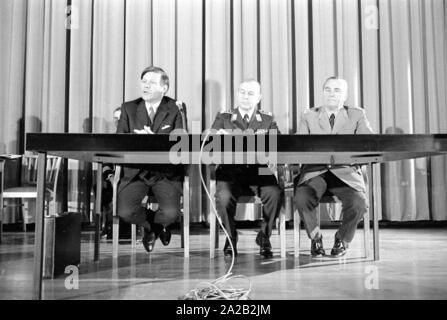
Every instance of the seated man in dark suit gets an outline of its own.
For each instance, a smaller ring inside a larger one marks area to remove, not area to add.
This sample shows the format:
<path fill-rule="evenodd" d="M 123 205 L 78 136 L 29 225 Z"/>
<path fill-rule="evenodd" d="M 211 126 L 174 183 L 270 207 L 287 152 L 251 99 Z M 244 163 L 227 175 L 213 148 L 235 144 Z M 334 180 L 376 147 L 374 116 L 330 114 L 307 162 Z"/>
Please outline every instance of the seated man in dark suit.
<path fill-rule="evenodd" d="M 223 221 L 224 226 L 231 238 L 232 244 L 237 256 L 237 233 L 234 220 L 236 211 L 237 200 L 239 196 L 250 192 L 259 195 L 263 204 L 263 220 L 261 229 L 256 238 L 256 242 L 260 247 L 260 254 L 267 258 L 272 256 L 272 249 L 269 238 L 270 238 L 274 221 L 278 215 L 281 207 L 281 191 L 275 176 L 270 172 L 266 175 L 267 165 L 225 165 L 219 165 L 216 171 L 216 204 L 217 210 Z M 223 134 L 231 133 L 231 130 L 238 129 L 243 131 L 250 130 L 257 134 L 264 134 L 271 130 L 279 131 L 273 116 L 258 110 L 257 106 L 261 98 L 260 85 L 256 80 L 245 80 L 239 85 L 238 102 L 238 107 L 228 111 L 218 113 L 214 122 L 212 128 Z M 232 251 L 227 238 L 224 249 L 225 256 L 232 256 Z"/>
<path fill-rule="evenodd" d="M 358 224 L 368 209 L 368 204 L 364 179 L 361 169 L 357 166 L 337 165 L 317 165 L 304 165 L 301 169 L 300 175 L 295 180 L 295 192 L 294 201 L 303 221 L 308 235 L 311 240 L 311 255 L 316 257 L 325 255 L 320 229 L 315 208 L 327 190 L 342 201 L 342 223 L 335 235 L 335 241 L 330 255 L 337 257 L 343 256 L 354 236 Z M 373 134 L 372 130 L 363 109 L 343 105 L 347 98 L 347 82 L 343 79 L 331 77 L 324 82 L 323 91 L 324 105 L 305 111 L 301 116 L 297 134 Z"/>
<path fill-rule="evenodd" d="M 147 252 L 152 252 L 157 236 L 165 246 L 169 244 L 171 236 L 169 225 L 175 222 L 180 212 L 180 201 L 182 193 L 182 183 L 184 179 L 184 165 L 150 164 L 124 165 L 118 189 L 118 198 L 117 211 L 119 216 L 125 221 L 141 226 L 144 230 L 143 245 Z M 181 109 L 185 110 L 184 104 L 164 95 L 169 90 L 169 78 L 165 71 L 158 67 L 152 66 L 143 70 L 141 76 L 141 89 L 142 97 L 136 100 L 123 103 L 116 133 L 161 134 L 168 134 L 175 129 L 183 129 Z M 155 212 L 143 207 L 141 203 L 150 190 L 151 190 L 159 205 L 159 209 Z"/>

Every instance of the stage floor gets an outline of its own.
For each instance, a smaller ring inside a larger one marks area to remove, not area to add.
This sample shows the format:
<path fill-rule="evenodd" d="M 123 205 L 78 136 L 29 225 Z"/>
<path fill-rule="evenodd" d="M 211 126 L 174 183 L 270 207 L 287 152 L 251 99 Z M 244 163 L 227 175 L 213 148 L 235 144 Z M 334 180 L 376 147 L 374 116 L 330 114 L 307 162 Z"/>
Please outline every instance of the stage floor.
<path fill-rule="evenodd" d="M 238 255 L 232 274 L 246 276 L 251 283 L 250 299 L 281 300 L 316 299 L 447 299 L 447 228 L 410 229 L 380 229 L 380 261 L 367 260 L 363 256 L 363 230 L 359 229 L 346 257 L 339 259 L 328 257 L 317 259 L 310 258 L 310 242 L 302 230 L 301 235 L 301 253 L 299 258 L 293 257 L 293 230 L 287 230 L 287 258 L 279 258 L 279 238 L 275 229 L 271 239 L 274 250 L 274 258 L 265 260 L 258 255 L 258 248 L 254 242 L 257 229 L 239 229 Z M 120 244 L 119 259 L 111 259 L 111 242 L 102 240 L 100 262 L 93 262 L 93 232 L 82 232 L 81 263 L 79 267 L 79 289 L 66 289 L 75 283 L 66 280 L 67 274 L 52 280 L 44 280 L 43 299 L 177 299 L 204 282 L 211 282 L 227 273 L 231 260 L 224 259 L 222 251 L 224 237 L 222 232 L 215 259 L 209 259 L 209 241 L 208 230 L 200 228 L 192 231 L 190 259 L 183 258 L 183 251 L 180 247 L 180 236 L 177 232 L 173 234 L 171 244 L 165 248 L 158 240 L 152 254 L 146 253 L 140 242 L 133 251 L 130 244 Z M 6 232 L 0 248 L 0 299 L 32 299 L 33 252 L 34 233 Z M 333 244 L 334 229 L 323 229 L 324 246 L 328 255 Z M 238 288 L 248 288 L 250 283 L 246 280 L 231 282 Z"/>

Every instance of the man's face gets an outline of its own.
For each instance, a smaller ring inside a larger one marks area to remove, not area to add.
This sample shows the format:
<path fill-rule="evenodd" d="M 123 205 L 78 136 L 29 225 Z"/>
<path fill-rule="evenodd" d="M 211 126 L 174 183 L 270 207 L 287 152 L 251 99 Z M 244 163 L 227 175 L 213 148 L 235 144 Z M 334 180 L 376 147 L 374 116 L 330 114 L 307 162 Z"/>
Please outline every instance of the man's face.
<path fill-rule="evenodd" d="M 346 82 L 340 79 L 331 79 L 324 85 L 323 91 L 324 105 L 332 109 L 335 109 L 342 106 L 346 100 L 347 96 L 347 86 Z"/>
<path fill-rule="evenodd" d="M 161 74 L 152 72 L 147 72 L 141 80 L 141 86 L 142 98 L 146 101 L 151 102 L 156 102 L 162 99 L 167 90 L 167 85 L 161 83 Z"/>
<path fill-rule="evenodd" d="M 245 111 L 249 111 L 256 107 L 261 99 L 260 87 L 258 83 L 254 82 L 245 82 L 240 84 L 238 94 L 238 106 Z"/>

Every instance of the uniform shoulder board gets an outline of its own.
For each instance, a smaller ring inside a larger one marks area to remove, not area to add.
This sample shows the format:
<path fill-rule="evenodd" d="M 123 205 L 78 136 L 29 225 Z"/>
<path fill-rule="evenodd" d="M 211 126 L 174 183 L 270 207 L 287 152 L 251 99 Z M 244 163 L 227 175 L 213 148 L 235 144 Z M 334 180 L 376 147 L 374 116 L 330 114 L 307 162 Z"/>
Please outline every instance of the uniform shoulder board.
<path fill-rule="evenodd" d="M 221 114 L 232 114 L 233 112 L 233 110 L 232 109 L 228 109 L 226 110 L 220 111 Z"/>
<path fill-rule="evenodd" d="M 308 114 L 313 113 L 311 112 L 318 113 L 320 111 L 321 107 L 317 107 L 313 106 L 315 107 L 310 107 L 305 109 L 303 112 L 303 114 Z"/>
<path fill-rule="evenodd" d="M 345 106 L 343 107 L 347 110 L 345 111 L 351 111 L 356 110 L 354 111 L 364 112 L 364 109 L 359 107 L 349 106 Z"/>
<path fill-rule="evenodd" d="M 268 112 L 261 109 L 260 108 L 259 113 L 271 116 L 273 115 L 272 112 Z"/>

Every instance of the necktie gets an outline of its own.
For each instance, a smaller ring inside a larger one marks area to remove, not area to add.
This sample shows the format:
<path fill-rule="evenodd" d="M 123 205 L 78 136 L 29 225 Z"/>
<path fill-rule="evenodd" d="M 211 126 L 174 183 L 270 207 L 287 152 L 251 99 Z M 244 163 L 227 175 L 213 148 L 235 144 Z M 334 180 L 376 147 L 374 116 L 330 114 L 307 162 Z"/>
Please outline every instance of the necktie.
<path fill-rule="evenodd" d="M 248 128 L 249 124 L 249 118 L 248 114 L 245 114 L 243 118 L 244 122 L 246 128 Z"/>
<path fill-rule="evenodd" d="M 155 114 L 154 110 L 152 106 L 150 106 L 149 111 L 149 117 L 151 121 L 151 125 L 153 123 Z"/>
<path fill-rule="evenodd" d="M 329 119 L 330 125 L 331 125 L 331 129 L 333 129 L 335 118 L 335 114 L 332 113 Z"/>

